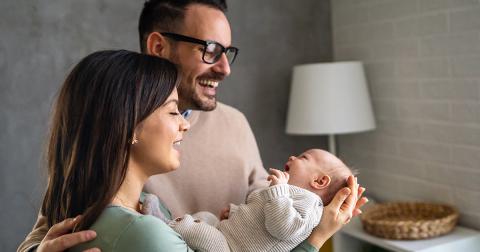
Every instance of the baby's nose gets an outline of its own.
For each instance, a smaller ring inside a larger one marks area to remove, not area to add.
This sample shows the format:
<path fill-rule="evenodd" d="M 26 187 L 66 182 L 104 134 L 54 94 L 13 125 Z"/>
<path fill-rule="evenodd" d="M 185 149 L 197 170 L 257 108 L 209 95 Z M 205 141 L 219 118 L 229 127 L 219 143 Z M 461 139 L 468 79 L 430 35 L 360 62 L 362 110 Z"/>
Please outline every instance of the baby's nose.
<path fill-rule="evenodd" d="M 288 159 L 289 161 L 293 161 L 296 157 L 294 156 L 290 156 Z"/>

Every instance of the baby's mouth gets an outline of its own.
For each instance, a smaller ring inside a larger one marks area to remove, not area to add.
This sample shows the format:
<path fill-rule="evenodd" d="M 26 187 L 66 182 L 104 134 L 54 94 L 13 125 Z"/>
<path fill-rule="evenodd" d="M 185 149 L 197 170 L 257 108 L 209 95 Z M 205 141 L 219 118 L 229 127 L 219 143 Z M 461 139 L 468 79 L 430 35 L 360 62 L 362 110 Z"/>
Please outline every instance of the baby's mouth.
<path fill-rule="evenodd" d="M 289 167 L 288 164 L 285 164 L 285 167 L 284 169 L 287 173 L 290 169 Z"/>
<path fill-rule="evenodd" d="M 178 145 L 179 147 L 182 141 L 182 139 L 180 139 L 173 142 L 173 144 L 174 148 L 178 147 Z"/>

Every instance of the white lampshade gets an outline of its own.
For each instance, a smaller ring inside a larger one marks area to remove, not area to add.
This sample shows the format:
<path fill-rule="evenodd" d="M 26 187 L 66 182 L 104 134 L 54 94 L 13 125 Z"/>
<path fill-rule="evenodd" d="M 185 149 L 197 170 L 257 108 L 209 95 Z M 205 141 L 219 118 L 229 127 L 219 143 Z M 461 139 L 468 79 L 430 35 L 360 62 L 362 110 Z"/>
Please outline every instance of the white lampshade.
<path fill-rule="evenodd" d="M 286 132 L 290 134 L 314 135 L 323 134 L 339 134 L 359 132 L 371 130 L 376 127 L 366 80 L 362 62 L 338 62 L 336 63 L 324 63 L 300 65 L 294 67 L 287 119 L 287 123 Z"/>

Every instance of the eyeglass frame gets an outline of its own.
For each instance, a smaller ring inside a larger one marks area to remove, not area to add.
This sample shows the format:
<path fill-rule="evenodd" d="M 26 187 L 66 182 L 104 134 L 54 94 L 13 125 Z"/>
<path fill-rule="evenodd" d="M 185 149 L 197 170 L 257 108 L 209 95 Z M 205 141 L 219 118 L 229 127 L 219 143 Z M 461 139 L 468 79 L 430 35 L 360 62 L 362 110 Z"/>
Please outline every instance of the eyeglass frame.
<path fill-rule="evenodd" d="M 180 41 L 192 43 L 203 45 L 204 47 L 202 58 L 202 61 L 207 64 L 214 64 L 220 60 L 222 54 L 227 52 L 228 51 L 233 49 L 234 54 L 232 59 L 231 62 L 229 60 L 229 65 L 233 64 L 238 54 L 239 49 L 236 47 L 224 47 L 223 45 L 216 41 L 210 40 L 203 40 L 183 35 L 175 33 L 165 32 L 161 32 L 160 34 L 167 37 L 171 38 L 177 41 Z M 215 57 L 213 62 L 209 62 L 205 60 L 205 53 L 207 52 L 207 48 L 210 44 L 214 44 L 218 46 L 222 49 L 221 53 L 216 56 Z"/>

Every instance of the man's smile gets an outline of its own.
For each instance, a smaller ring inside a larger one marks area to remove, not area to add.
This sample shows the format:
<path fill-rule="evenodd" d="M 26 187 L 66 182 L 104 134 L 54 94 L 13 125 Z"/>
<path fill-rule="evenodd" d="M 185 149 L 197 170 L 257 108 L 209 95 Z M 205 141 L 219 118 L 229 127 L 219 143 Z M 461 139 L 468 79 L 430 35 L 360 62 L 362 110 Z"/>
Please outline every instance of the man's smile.
<path fill-rule="evenodd" d="M 202 86 L 204 87 L 217 88 L 219 84 L 219 81 L 204 79 L 200 79 L 198 83 Z"/>

